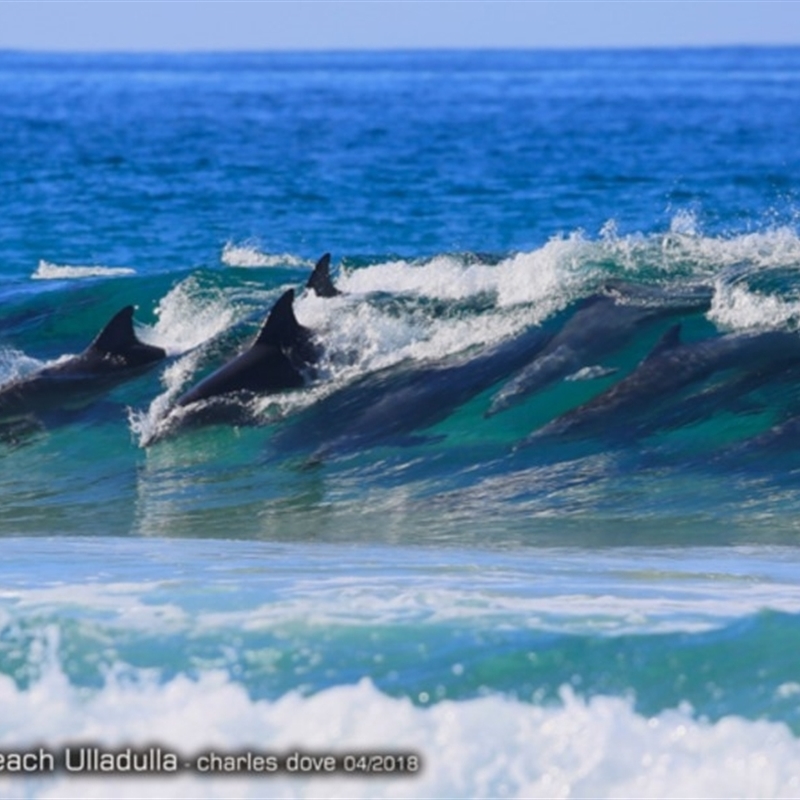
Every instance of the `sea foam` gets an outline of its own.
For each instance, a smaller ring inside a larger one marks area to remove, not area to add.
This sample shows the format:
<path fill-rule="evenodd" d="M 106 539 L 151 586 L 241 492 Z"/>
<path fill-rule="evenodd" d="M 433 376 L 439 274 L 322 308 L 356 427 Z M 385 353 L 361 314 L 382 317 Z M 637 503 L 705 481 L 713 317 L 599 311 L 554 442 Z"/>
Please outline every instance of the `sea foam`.
<path fill-rule="evenodd" d="M 311 266 L 311 263 L 291 254 L 286 253 L 280 254 L 271 254 L 263 252 L 256 246 L 252 244 L 235 244 L 229 241 L 223 248 L 220 259 L 225 266 L 240 268 L 257 268 L 286 267 Z"/>
<path fill-rule="evenodd" d="M 354 685 L 335 686 L 308 697 L 293 691 L 274 701 L 254 700 L 224 674 L 209 672 L 194 680 L 182 674 L 162 683 L 150 676 L 110 675 L 101 690 L 76 690 L 55 666 L 30 687 L 20 690 L 9 677 L 0 676 L 0 746 L 5 752 L 93 745 L 109 749 L 158 747 L 181 755 L 181 774 L 141 777 L 56 773 L 23 778 L 0 776 L 0 792 L 6 798 L 141 797 L 143 793 L 161 797 L 527 797 L 794 797 L 800 790 L 800 743 L 783 724 L 750 721 L 731 715 L 713 723 L 695 718 L 688 704 L 648 717 L 635 712 L 632 700 L 605 696 L 584 700 L 565 687 L 557 703 L 543 706 L 495 695 L 464 701 L 427 702 L 387 696 L 366 679 Z M 374 775 L 288 773 L 210 776 L 182 768 L 200 753 L 228 754 L 247 750 L 275 755 L 283 761 L 290 754 L 414 753 L 420 757 L 421 769 L 410 774 Z"/>
<path fill-rule="evenodd" d="M 31 277 L 37 280 L 63 280 L 99 277 L 113 277 L 135 275 L 137 270 L 125 267 L 111 267 L 99 265 L 80 266 L 58 265 L 44 260 L 40 260 L 37 268 Z"/>

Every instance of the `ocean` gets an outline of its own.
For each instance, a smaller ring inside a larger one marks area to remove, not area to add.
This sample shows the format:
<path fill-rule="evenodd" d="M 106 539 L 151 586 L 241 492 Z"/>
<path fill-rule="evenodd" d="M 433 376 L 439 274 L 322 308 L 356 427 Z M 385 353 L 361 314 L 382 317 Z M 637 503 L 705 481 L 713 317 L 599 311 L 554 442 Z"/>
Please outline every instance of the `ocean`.
<path fill-rule="evenodd" d="M 620 51 L 463 51 L 110 55 L 0 52 L 0 797 L 800 797 L 800 378 L 800 149 L 800 48 Z M 295 319 L 314 336 L 316 361 L 302 366 L 302 387 L 175 408 L 190 387 L 251 345 L 279 297 L 291 288 Z M 85 350 L 115 313 L 132 304 L 138 340 L 163 349 L 165 359 L 74 396 L 59 379 L 34 405 L 10 412 L 9 392 Z M 335 297 L 319 297 L 305 284 L 321 255 L 330 253 Z"/>

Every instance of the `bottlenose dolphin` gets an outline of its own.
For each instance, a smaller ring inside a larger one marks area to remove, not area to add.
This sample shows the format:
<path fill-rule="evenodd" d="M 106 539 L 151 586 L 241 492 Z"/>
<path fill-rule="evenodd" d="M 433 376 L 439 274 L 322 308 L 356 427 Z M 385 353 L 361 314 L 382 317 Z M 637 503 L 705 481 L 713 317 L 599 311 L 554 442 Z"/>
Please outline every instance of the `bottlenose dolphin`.
<path fill-rule="evenodd" d="M 244 391 L 255 393 L 270 393 L 305 385 L 303 370 L 316 363 L 319 357 L 319 351 L 313 340 L 313 332 L 298 323 L 293 311 L 294 289 L 289 289 L 276 302 L 256 338 L 246 350 L 202 380 L 179 398 L 176 405 L 180 407 L 218 396 Z"/>
<path fill-rule="evenodd" d="M 409 434 L 443 420 L 456 409 L 518 368 L 544 347 L 552 334 L 546 329 L 533 327 L 516 336 L 477 353 L 463 354 L 417 368 L 409 368 L 405 363 L 380 370 L 337 390 L 303 412 L 272 439 L 278 450 L 302 448 L 310 443 L 316 448 L 310 460 L 315 463 L 327 457 L 389 441 L 408 441 Z"/>
<path fill-rule="evenodd" d="M 701 422 L 721 413 L 744 415 L 764 414 L 770 408 L 783 409 L 794 400 L 800 388 L 797 384 L 799 375 L 797 365 L 790 362 L 767 365 L 752 364 L 749 368 L 737 369 L 733 377 L 710 385 L 704 385 L 700 391 L 660 406 L 658 414 L 650 415 L 640 422 L 635 422 L 635 436 L 648 436 L 656 432 L 684 427 Z"/>
<path fill-rule="evenodd" d="M 252 337 L 252 325 L 263 318 L 263 309 L 247 315 L 244 319 L 204 341 L 194 349 L 194 364 L 193 369 L 197 372 L 216 369 L 237 355 Z M 320 297 L 333 297 L 341 294 L 333 284 L 329 273 L 330 261 L 330 254 L 326 253 L 319 259 L 304 287 Z"/>
<path fill-rule="evenodd" d="M 650 408 L 675 392 L 720 370 L 739 368 L 753 371 L 771 369 L 800 360 L 800 334 L 783 331 L 772 331 L 729 334 L 684 344 L 680 340 L 680 324 L 670 327 L 646 358 L 625 378 L 584 404 L 563 414 L 530 435 L 521 445 L 529 444 L 543 437 L 632 433 L 631 419 L 634 415 Z"/>
<path fill-rule="evenodd" d="M 146 368 L 166 357 L 166 352 L 161 348 L 143 343 L 137 338 L 133 328 L 134 307 L 130 304 L 118 312 L 107 324 L 87 348 L 80 354 L 43 368 L 31 374 L 13 380 L 0 388 L 0 419 L 6 420 L 62 407 L 91 398 L 99 392 L 126 380 Z"/>
<path fill-rule="evenodd" d="M 334 285 L 331 279 L 329 271 L 331 258 L 330 253 L 325 253 L 318 261 L 309 279 L 306 284 L 306 288 L 310 289 L 318 296 L 324 298 L 329 298 L 342 294 Z"/>
<path fill-rule="evenodd" d="M 319 360 L 320 350 L 314 343 L 312 332 L 297 322 L 293 309 L 294 290 L 288 290 L 276 302 L 257 336 L 250 346 L 190 389 L 178 399 L 176 405 L 180 407 L 213 397 L 244 391 L 259 393 L 269 393 L 302 386 L 305 382 L 303 372 Z M 332 281 L 329 273 L 331 256 L 326 252 L 317 262 L 305 286 L 319 297 L 328 298 L 341 294 Z"/>
<path fill-rule="evenodd" d="M 639 330 L 661 318 L 686 312 L 708 310 L 712 291 L 706 287 L 698 287 L 693 293 L 670 295 L 663 289 L 608 282 L 602 293 L 592 295 L 580 302 L 574 314 L 538 357 L 525 367 L 495 394 L 484 416 L 489 417 L 521 402 L 526 397 L 598 361 L 630 341 Z"/>

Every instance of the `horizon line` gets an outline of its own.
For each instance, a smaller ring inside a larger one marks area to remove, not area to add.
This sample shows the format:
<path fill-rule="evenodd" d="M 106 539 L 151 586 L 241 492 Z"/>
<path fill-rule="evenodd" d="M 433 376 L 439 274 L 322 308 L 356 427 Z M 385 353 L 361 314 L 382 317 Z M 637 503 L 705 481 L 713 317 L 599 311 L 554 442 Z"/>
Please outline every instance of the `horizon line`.
<path fill-rule="evenodd" d="M 484 52 L 489 53 L 580 52 L 630 52 L 692 50 L 696 51 L 747 50 L 777 50 L 800 49 L 800 42 L 788 43 L 740 43 L 641 44 L 575 45 L 419 45 L 380 47 L 347 46 L 311 47 L 292 47 L 234 48 L 230 47 L 164 48 L 136 48 L 102 49 L 0 46 L 0 55 L 13 54 L 27 55 L 134 56 L 160 55 L 165 56 L 198 55 L 333 54 L 375 54 Z"/>

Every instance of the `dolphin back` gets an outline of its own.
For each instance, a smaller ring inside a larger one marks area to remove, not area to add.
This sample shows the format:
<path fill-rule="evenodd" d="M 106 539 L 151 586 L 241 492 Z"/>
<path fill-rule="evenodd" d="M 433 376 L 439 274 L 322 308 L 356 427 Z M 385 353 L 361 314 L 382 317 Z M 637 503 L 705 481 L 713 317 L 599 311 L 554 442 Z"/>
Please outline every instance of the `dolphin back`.
<path fill-rule="evenodd" d="M 160 360 L 166 357 L 166 352 L 162 348 L 146 344 L 140 341 L 136 335 L 133 326 L 134 306 L 128 305 L 115 314 L 84 352 L 84 356 L 94 356 L 110 361 L 123 368 L 131 368 L 143 366 Z"/>
<path fill-rule="evenodd" d="M 318 261 L 305 287 L 311 289 L 319 297 L 327 298 L 336 296 L 342 293 L 333 285 L 329 271 L 331 258 L 330 253 L 325 253 Z"/>
<path fill-rule="evenodd" d="M 297 321 L 293 308 L 294 290 L 289 288 L 276 302 L 254 342 L 253 347 L 262 346 L 279 348 L 298 368 L 315 363 L 319 357 L 319 352 L 314 343 L 312 332 Z"/>
<path fill-rule="evenodd" d="M 290 346 L 298 336 L 298 332 L 301 327 L 294 314 L 293 308 L 294 290 L 289 288 L 274 305 L 255 340 L 252 346 L 259 345 L 272 346 L 282 348 Z"/>
<path fill-rule="evenodd" d="M 257 336 L 249 348 L 205 378 L 176 400 L 179 407 L 221 395 L 245 391 L 250 392 L 269 393 L 304 386 L 304 379 L 300 369 L 315 362 L 318 356 L 311 332 L 297 321 L 293 311 L 294 289 L 289 289 L 275 303 Z"/>

